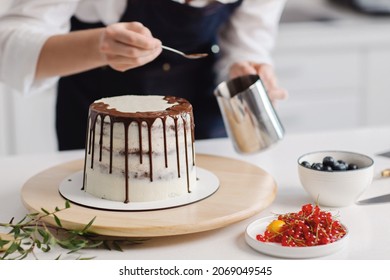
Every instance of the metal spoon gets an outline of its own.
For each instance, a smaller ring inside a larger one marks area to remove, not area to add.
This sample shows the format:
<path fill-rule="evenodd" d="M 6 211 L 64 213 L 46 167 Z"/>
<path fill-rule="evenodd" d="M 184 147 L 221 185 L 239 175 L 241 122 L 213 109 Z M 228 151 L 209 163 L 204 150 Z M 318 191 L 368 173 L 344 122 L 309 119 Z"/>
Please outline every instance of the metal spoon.
<path fill-rule="evenodd" d="M 169 51 L 173 52 L 182 56 L 189 59 L 195 59 L 202 58 L 208 56 L 208 54 L 206 53 L 200 53 L 190 54 L 186 54 L 180 51 L 163 45 L 162 48 Z"/>

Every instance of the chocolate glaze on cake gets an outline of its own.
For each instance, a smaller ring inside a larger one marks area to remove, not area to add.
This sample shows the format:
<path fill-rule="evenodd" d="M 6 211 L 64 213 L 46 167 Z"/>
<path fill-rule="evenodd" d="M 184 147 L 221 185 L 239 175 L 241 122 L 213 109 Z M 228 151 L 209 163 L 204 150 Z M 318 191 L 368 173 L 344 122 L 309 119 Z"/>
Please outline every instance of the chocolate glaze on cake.
<path fill-rule="evenodd" d="M 151 183 L 156 180 L 154 172 L 154 157 L 159 155 L 154 155 L 153 146 L 153 129 L 158 129 L 153 126 L 158 119 L 162 121 L 163 137 L 163 153 L 165 168 L 172 167 L 168 166 L 168 153 L 173 151 L 168 151 L 167 145 L 168 141 L 174 139 L 167 139 L 167 130 L 174 130 L 175 138 L 177 179 L 186 176 L 186 189 L 187 193 L 191 192 L 193 181 L 191 173 L 195 166 L 194 137 L 194 125 L 192 109 L 192 105 L 185 99 L 170 96 L 162 97 L 167 103 L 173 105 L 164 110 L 143 112 L 141 107 L 138 112 L 123 112 L 111 107 L 106 103 L 97 101 L 90 106 L 88 122 L 83 185 L 82 189 L 88 191 L 86 188 L 88 177 L 88 170 L 93 170 L 96 164 L 100 163 L 104 160 L 109 162 L 107 173 L 112 174 L 114 160 L 118 160 L 118 158 L 113 159 L 113 137 L 117 133 L 116 129 L 123 129 L 122 133 L 124 133 L 123 146 L 118 154 L 123 155 L 124 167 L 124 199 L 124 204 L 133 201 L 129 191 L 132 187 L 129 177 L 130 170 L 128 164 L 130 157 L 138 157 L 140 166 L 144 163 L 146 157 L 148 158 L 149 166 L 149 171 L 141 175 L 136 173 L 135 177 L 139 178 L 143 176 L 148 176 Z M 138 125 L 138 139 L 139 145 L 138 150 L 129 150 L 129 137 L 135 137 L 129 133 L 129 126 L 135 123 Z M 142 128 L 146 125 L 147 129 L 147 149 L 143 148 L 145 139 L 143 135 L 144 130 Z M 184 134 L 184 151 L 181 151 L 179 142 L 183 140 L 179 132 L 180 128 Z M 185 174 L 183 174 L 181 165 L 183 162 L 182 156 L 185 156 Z M 104 159 L 104 150 L 108 150 L 109 159 Z M 109 143 L 104 143 L 105 135 L 109 133 Z M 167 119 L 173 119 L 173 124 L 167 125 Z M 104 130 L 104 126 L 109 127 L 109 131 Z M 109 186 L 102 186 L 106 188 L 109 193 Z M 122 128 L 118 127 L 117 124 L 121 124 Z M 190 132 L 191 135 L 186 135 Z"/>

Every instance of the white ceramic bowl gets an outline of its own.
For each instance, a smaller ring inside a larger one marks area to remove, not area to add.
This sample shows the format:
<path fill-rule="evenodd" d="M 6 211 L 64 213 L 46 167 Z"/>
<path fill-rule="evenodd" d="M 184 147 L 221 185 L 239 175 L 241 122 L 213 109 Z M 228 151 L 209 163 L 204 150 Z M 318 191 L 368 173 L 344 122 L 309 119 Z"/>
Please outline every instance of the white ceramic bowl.
<path fill-rule="evenodd" d="M 357 153 L 345 151 L 319 151 L 305 154 L 298 158 L 298 172 L 301 183 L 304 188 L 310 195 L 315 202 L 322 206 L 337 207 L 342 207 L 351 205 L 355 203 L 360 195 L 365 191 L 372 182 L 374 170 L 374 163 L 373 159 L 365 155 Z M 330 156 L 337 160 L 341 160 L 350 164 L 352 163 L 357 165 L 358 169 L 354 170 L 338 171 L 330 171 L 316 170 L 302 165 L 302 162 L 306 161 L 310 163 L 323 163 L 324 157 Z"/>

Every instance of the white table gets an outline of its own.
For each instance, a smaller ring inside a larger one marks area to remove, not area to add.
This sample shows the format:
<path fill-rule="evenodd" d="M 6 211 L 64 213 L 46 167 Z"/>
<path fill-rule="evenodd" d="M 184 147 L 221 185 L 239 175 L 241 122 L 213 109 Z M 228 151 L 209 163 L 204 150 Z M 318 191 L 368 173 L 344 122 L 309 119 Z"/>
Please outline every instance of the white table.
<path fill-rule="evenodd" d="M 347 150 L 367 154 L 375 159 L 375 178 L 371 188 L 362 196 L 367 197 L 375 195 L 390 193 L 390 179 L 379 178 L 380 171 L 386 168 L 390 168 L 390 158 L 377 156 L 376 154 L 390 150 L 390 127 L 368 127 L 354 130 L 330 131 L 324 131 L 319 133 L 287 134 L 281 142 L 267 150 L 256 155 L 244 156 L 237 154 L 234 150 L 229 139 L 220 139 L 197 141 L 196 148 L 198 153 L 206 153 L 231 157 L 252 162 L 265 170 L 275 178 L 278 186 L 278 192 L 275 200 L 269 207 L 259 214 L 248 219 L 220 229 L 193 234 L 179 236 L 151 238 L 140 245 L 125 247 L 123 252 L 103 250 L 83 250 L 83 256 L 93 256 L 97 259 L 108 260 L 115 259 L 138 260 L 143 259 L 190 260 L 219 260 L 224 259 L 229 260 L 272 259 L 272 257 L 260 254 L 247 245 L 244 238 L 244 232 L 247 225 L 252 221 L 276 213 L 296 212 L 305 203 L 313 202 L 301 187 L 297 172 L 297 159 L 301 154 L 318 150 Z M 390 203 L 373 205 L 359 206 L 356 205 L 332 210 L 339 214 L 341 221 L 350 229 L 350 239 L 347 246 L 343 250 L 322 259 L 379 259 L 386 260 L 390 259 L 390 224 L 388 216 L 390 212 Z M 27 212 L 21 201 L 20 191 L 23 185 L 28 179 L 44 169 L 69 161 L 83 158 L 83 150 L 49 154 L 0 157 L 0 222 L 7 222 L 11 217 L 22 218 Z M 42 259 L 51 259 L 62 251 L 56 249 L 51 253 L 37 255 Z"/>

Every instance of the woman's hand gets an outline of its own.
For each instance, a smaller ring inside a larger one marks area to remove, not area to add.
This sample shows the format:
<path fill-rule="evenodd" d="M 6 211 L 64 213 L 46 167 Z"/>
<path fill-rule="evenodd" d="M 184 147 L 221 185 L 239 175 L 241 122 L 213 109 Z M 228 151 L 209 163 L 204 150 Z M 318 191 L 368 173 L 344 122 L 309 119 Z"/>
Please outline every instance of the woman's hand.
<path fill-rule="evenodd" d="M 118 71 L 125 71 L 145 64 L 156 58 L 161 52 L 161 42 L 157 39 L 153 38 L 150 31 L 140 23 L 136 22 L 131 22 L 127 23 L 116 23 L 104 28 L 89 29 L 50 36 L 42 48 L 37 64 L 35 76 L 36 80 L 57 76 L 62 76 L 71 75 L 107 65 Z"/>
<path fill-rule="evenodd" d="M 268 64 L 264 64 L 249 62 L 237 62 L 232 65 L 230 69 L 230 78 L 234 78 L 240 76 L 246 75 L 255 74 L 259 75 L 266 89 L 270 99 L 274 103 L 278 100 L 286 99 L 288 95 L 287 91 L 279 86 L 272 66 Z"/>
<path fill-rule="evenodd" d="M 114 69 L 122 72 L 145 64 L 155 59 L 161 52 L 161 42 L 152 36 L 150 30 L 138 22 L 125 22 L 123 23 L 117 23 L 110 25 L 103 29 L 100 40 L 99 46 L 99 50 L 108 65 Z"/>

